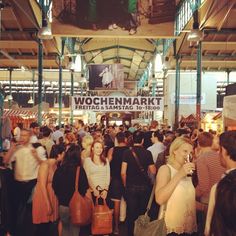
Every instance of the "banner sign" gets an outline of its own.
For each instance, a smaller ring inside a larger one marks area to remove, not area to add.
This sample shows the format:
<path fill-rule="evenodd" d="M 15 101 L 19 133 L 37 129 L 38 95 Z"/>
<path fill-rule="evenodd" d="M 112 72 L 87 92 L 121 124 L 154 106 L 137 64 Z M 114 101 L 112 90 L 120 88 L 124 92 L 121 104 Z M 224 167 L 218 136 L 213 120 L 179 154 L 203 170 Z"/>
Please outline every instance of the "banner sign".
<path fill-rule="evenodd" d="M 72 98 L 72 106 L 73 110 L 83 110 L 102 111 L 106 111 L 104 112 L 111 111 L 162 111 L 163 109 L 163 98 L 161 97 L 116 97 L 86 96 L 75 96 L 73 97 Z"/>
<path fill-rule="evenodd" d="M 179 104 L 184 105 L 195 105 L 196 103 L 196 94 L 180 94 L 179 100 Z M 203 93 L 201 95 L 201 104 L 206 104 L 206 95 L 207 94 Z M 174 104 L 175 104 L 175 95 L 176 94 L 172 93 L 171 98 L 171 103 Z"/>

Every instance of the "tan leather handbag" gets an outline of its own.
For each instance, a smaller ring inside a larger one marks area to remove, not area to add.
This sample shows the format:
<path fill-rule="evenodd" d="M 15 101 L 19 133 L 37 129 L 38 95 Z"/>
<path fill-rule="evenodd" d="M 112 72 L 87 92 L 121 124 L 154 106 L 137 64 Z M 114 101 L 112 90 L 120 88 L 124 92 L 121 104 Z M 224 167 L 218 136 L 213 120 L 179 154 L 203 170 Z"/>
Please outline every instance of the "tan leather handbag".
<path fill-rule="evenodd" d="M 109 209 L 109 208 L 107 205 L 105 200 L 103 200 L 103 205 L 98 205 L 98 197 L 96 200 L 96 204 L 95 204 L 93 213 L 91 229 L 92 234 L 95 235 L 108 234 L 112 233 L 112 218 L 113 210 Z"/>
<path fill-rule="evenodd" d="M 75 185 L 75 191 L 70 201 L 69 206 L 71 221 L 72 224 L 83 226 L 84 225 L 90 224 L 92 219 L 93 205 L 92 199 L 86 196 L 82 197 L 78 190 L 78 186 L 80 170 L 80 167 L 78 167 L 76 172 Z"/>

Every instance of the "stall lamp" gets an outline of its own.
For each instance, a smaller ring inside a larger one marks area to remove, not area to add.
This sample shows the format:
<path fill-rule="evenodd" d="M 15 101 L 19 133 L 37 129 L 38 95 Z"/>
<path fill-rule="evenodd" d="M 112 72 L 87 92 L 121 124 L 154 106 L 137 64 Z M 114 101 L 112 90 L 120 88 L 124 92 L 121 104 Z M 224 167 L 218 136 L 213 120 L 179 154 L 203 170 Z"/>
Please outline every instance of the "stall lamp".
<path fill-rule="evenodd" d="M 7 95 L 4 100 L 5 101 L 9 101 L 13 100 L 13 99 L 12 95 Z"/>
<path fill-rule="evenodd" d="M 31 96 L 29 100 L 28 99 L 28 104 L 34 104 L 34 101 Z"/>
<path fill-rule="evenodd" d="M 190 33 L 188 34 L 187 39 L 188 41 L 193 42 L 198 42 L 203 40 L 204 34 L 201 30 L 197 29 L 192 29 Z"/>
<path fill-rule="evenodd" d="M 69 70 L 74 71 L 75 69 L 75 63 L 72 61 L 70 61 L 67 67 Z"/>
<path fill-rule="evenodd" d="M 48 25 L 46 25 L 39 29 L 38 34 L 38 38 L 44 40 L 48 40 L 53 39 L 52 31 L 50 26 Z"/>

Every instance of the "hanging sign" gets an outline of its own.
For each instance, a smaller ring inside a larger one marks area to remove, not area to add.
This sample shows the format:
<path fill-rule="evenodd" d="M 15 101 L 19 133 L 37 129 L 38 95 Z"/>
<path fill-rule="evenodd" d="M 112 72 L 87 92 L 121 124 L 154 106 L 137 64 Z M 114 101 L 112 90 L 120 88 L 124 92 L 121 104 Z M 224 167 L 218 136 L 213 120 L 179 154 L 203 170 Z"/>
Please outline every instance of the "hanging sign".
<path fill-rule="evenodd" d="M 161 97 L 115 97 L 87 96 L 76 96 L 72 97 L 72 106 L 73 110 L 82 110 L 103 111 L 162 111 L 163 109 L 163 98 Z"/>

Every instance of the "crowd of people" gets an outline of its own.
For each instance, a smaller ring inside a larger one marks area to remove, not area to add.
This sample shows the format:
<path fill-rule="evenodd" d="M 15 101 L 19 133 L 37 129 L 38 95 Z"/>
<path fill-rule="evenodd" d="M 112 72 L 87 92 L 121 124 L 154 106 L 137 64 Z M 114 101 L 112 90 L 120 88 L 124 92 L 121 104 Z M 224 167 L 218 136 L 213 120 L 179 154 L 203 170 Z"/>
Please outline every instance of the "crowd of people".
<path fill-rule="evenodd" d="M 64 22 L 68 22 L 68 19 L 72 19 L 71 23 L 79 26 L 80 28 L 96 30 L 107 29 L 111 31 L 120 28 L 128 31 L 130 35 L 135 34 L 140 23 L 141 13 L 143 17 L 147 18 L 150 13 L 150 1 L 130 0 L 69 0 L 65 0 L 58 3 L 55 0 L 54 7 L 55 8 L 59 7 L 58 12 L 56 15 L 56 18 Z M 56 5 L 59 4 L 59 6 Z"/>
<path fill-rule="evenodd" d="M 83 120 L 76 120 L 74 127 L 66 124 L 63 128 L 47 126 L 40 127 L 35 121 L 30 125 L 30 129 L 25 129 L 20 125 L 15 129 L 9 150 L 2 154 L 0 162 L 0 235 L 28 236 L 78 236 L 84 233 L 91 235 L 90 226 L 81 227 L 71 223 L 70 216 L 69 204 L 75 189 L 75 179 L 77 167 L 80 167 L 78 190 L 81 195 L 90 198 L 94 203 L 98 199 L 105 200 L 109 207 L 113 209 L 113 235 L 120 235 L 119 227 L 124 210 L 122 202 L 126 202 L 126 223 L 129 236 L 133 236 L 135 220 L 145 213 L 147 204 L 154 185 L 155 191 L 155 199 L 149 212 L 151 220 L 164 217 L 168 236 L 180 235 L 185 236 L 205 235 L 210 236 L 229 236 L 236 235 L 236 227 L 234 223 L 234 217 L 236 213 L 235 197 L 236 175 L 236 131 L 229 131 L 219 134 L 211 130 L 207 132 L 200 129 L 192 130 L 183 124 L 175 131 L 160 128 L 158 122 L 153 120 L 148 127 L 136 124 L 131 127 L 111 125 L 107 127 L 100 125 L 84 125 Z"/>

